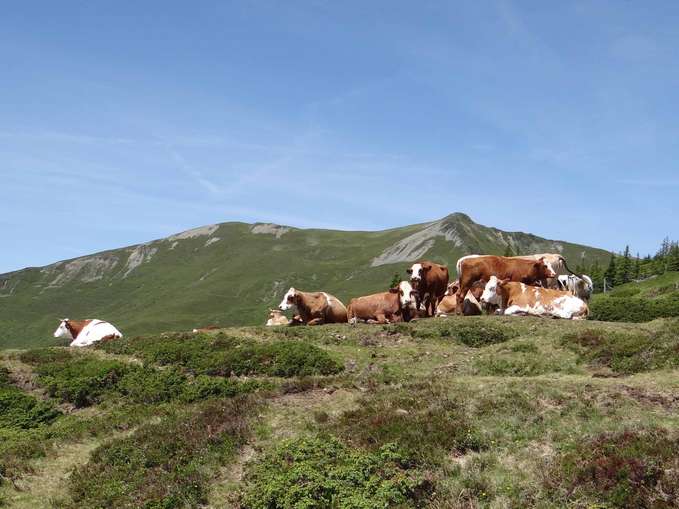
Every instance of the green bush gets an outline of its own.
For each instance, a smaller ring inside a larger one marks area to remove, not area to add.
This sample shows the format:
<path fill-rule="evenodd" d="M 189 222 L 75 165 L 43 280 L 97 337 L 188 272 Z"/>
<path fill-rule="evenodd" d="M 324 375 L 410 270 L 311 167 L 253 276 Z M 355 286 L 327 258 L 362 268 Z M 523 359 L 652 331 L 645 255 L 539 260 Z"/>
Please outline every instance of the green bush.
<path fill-rule="evenodd" d="M 372 449 L 378 448 L 389 443 L 396 443 L 406 456 L 418 463 L 427 464 L 437 463 L 443 456 L 452 452 L 463 453 L 472 450 L 480 450 L 485 446 L 479 432 L 468 419 L 464 405 L 449 397 L 443 388 L 426 383 L 408 384 L 401 388 L 387 388 L 359 399 L 357 408 L 344 413 L 328 424 L 331 430 L 351 444 Z"/>
<path fill-rule="evenodd" d="M 577 333 L 564 335 L 561 343 L 572 349 L 579 355 L 580 359 L 593 365 L 607 367 L 618 373 L 629 374 L 679 366 L 679 335 L 673 332 L 671 322 L 662 330 L 654 334 L 615 332 L 594 329 L 590 329 Z"/>
<path fill-rule="evenodd" d="M 286 377 L 336 374 L 342 370 L 342 366 L 331 358 L 325 351 L 314 345 L 298 341 L 283 340 L 272 343 L 262 343 L 250 340 L 237 339 L 221 334 L 214 337 L 199 335 L 186 337 L 154 338 L 140 338 L 103 344 L 102 348 L 110 352 L 131 354 L 140 357 L 148 362 L 164 365 L 176 365 L 194 373 L 225 376 L 233 375 L 262 375 Z"/>
<path fill-rule="evenodd" d="M 416 500 L 426 497 L 428 484 L 418 472 L 409 469 L 408 463 L 394 444 L 386 444 L 371 452 L 349 448 L 333 436 L 310 437 L 284 441 L 253 466 L 246 479 L 246 487 L 242 500 L 242 507 L 249 509 L 327 508 L 378 509 L 389 507 L 412 507 Z"/>
<path fill-rule="evenodd" d="M 590 303 L 590 319 L 604 321 L 643 322 L 650 321 L 659 318 L 679 317 L 679 292 L 674 292 L 667 296 L 655 299 L 609 295 L 596 296 Z"/>
<path fill-rule="evenodd" d="M 545 483 L 555 502 L 560 501 L 565 505 L 576 507 L 647 508 L 666 508 L 675 507 L 679 498 L 679 474 L 677 456 L 679 449 L 679 440 L 663 429 L 654 429 L 601 434 L 591 439 L 573 443 L 555 458 L 545 478 Z"/>
<path fill-rule="evenodd" d="M 0 428 L 7 428 L 28 429 L 48 424 L 55 420 L 61 413 L 50 404 L 46 402 L 39 401 L 36 398 L 25 393 L 10 383 L 9 372 L 4 368 L 0 368 Z"/>
<path fill-rule="evenodd" d="M 493 324 L 485 322 L 477 322 L 473 323 L 456 325 L 451 331 L 452 336 L 468 346 L 476 348 L 503 342 L 516 337 L 516 333 L 506 328 Z"/>
<path fill-rule="evenodd" d="M 576 367 L 570 363 L 565 363 L 559 359 L 552 359 L 543 355 L 532 353 L 516 356 L 509 356 L 493 355 L 477 359 L 474 364 L 476 374 L 490 376 L 515 376 L 519 377 L 528 376 L 536 376 L 547 373 L 562 372 L 572 373 L 576 372 Z"/>
<path fill-rule="evenodd" d="M 171 415 L 156 423 L 144 425 L 130 436 L 114 440 L 101 446 L 93 452 L 88 463 L 75 469 L 69 480 L 69 487 L 74 507 L 145 508 L 174 508 L 195 507 L 206 502 L 207 487 L 218 466 L 232 457 L 249 433 L 247 420 L 257 406 L 253 401 L 244 397 L 227 400 L 213 401 L 203 405 L 198 411 L 189 415 Z"/>

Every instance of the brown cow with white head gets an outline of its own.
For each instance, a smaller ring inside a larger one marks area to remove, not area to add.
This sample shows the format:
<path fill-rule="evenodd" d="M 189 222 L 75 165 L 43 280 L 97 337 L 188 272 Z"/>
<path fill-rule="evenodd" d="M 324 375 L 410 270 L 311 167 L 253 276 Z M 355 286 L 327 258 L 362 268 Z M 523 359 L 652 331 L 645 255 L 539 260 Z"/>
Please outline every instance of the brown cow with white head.
<path fill-rule="evenodd" d="M 457 264 L 460 286 L 457 296 L 457 313 L 461 312 L 464 297 L 476 281 L 489 281 L 491 277 L 495 276 L 499 279 L 506 279 L 513 282 L 518 282 L 526 284 L 532 284 L 541 283 L 549 278 L 555 278 L 556 274 L 549 267 L 542 258 L 537 260 L 488 255 L 473 255 L 461 258 Z"/>
<path fill-rule="evenodd" d="M 410 282 L 413 288 L 417 292 L 416 301 L 416 307 L 419 312 L 422 303 L 424 306 L 425 316 L 433 316 L 440 300 L 442 299 L 445 294 L 449 281 L 448 267 L 433 262 L 424 260 L 414 264 L 406 271 L 410 276 Z"/>
<path fill-rule="evenodd" d="M 347 310 L 343 303 L 333 296 L 325 292 L 303 292 L 291 287 L 285 295 L 279 306 L 282 311 L 294 308 L 296 308 L 302 323 L 308 325 L 318 325 L 330 323 L 347 323 Z"/>
<path fill-rule="evenodd" d="M 409 321 L 414 317 L 416 292 L 412 288 L 411 284 L 406 281 L 401 281 L 398 286 L 392 288 L 388 291 L 352 299 L 349 303 L 348 308 L 348 322 L 354 324 L 360 321 L 371 323 L 389 323 L 405 321 Z"/>

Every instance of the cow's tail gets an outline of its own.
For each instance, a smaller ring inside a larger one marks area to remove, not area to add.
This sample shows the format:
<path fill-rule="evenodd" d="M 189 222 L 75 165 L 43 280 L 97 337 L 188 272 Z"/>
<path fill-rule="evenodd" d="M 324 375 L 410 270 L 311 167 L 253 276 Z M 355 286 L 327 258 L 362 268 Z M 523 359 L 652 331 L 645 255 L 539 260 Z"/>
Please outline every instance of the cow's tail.
<path fill-rule="evenodd" d="M 568 266 L 564 257 L 562 256 L 561 258 L 563 262 L 565 269 L 573 275 L 574 275 L 579 278 L 584 280 L 584 278 L 582 274 L 579 274 L 571 270 Z"/>

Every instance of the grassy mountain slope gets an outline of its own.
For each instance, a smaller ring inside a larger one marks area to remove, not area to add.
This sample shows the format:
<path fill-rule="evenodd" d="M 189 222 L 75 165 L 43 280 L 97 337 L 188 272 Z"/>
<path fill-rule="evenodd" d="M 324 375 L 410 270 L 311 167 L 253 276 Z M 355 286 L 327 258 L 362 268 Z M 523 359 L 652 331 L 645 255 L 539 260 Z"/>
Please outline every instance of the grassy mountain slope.
<path fill-rule="evenodd" d="M 603 263 L 610 255 L 605 251 L 565 242 L 548 240 L 521 232 L 506 232 L 476 224 L 467 215 L 456 213 L 438 221 L 375 232 L 356 232 L 293 228 L 264 224 L 226 223 L 204 227 L 140 245 L 108 251 L 39 268 L 30 268 L 0 276 L 0 347 L 48 344 L 59 317 L 77 318 L 96 317 L 113 322 L 127 335 L 190 328 L 203 325 L 243 325 L 263 323 L 268 308 L 277 304 L 288 287 L 310 290 L 324 289 L 346 302 L 350 297 L 385 289 L 395 272 L 401 274 L 410 263 L 424 257 L 453 266 L 460 256 L 471 253 L 502 254 L 509 244 L 516 253 L 561 252 L 574 265 L 583 258 L 590 262 L 597 258 Z"/>

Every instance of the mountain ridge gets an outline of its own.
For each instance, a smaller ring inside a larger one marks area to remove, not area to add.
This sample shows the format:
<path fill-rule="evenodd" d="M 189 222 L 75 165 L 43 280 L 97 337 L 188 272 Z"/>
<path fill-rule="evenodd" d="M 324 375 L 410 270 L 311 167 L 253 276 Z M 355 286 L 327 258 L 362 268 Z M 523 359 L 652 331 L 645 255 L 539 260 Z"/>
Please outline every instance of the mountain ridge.
<path fill-rule="evenodd" d="M 50 323 L 61 317 L 78 318 L 95 317 L 114 322 L 125 333 L 137 334 L 189 328 L 199 325 L 247 325 L 263 323 L 268 307 L 273 306 L 290 285 L 305 289 L 324 289 L 343 299 L 384 289 L 395 274 L 402 274 L 408 263 L 424 257 L 453 266 L 458 257 L 472 253 L 502 254 L 508 245 L 516 252 L 559 252 L 575 265 L 580 262 L 605 261 L 610 255 L 608 251 L 563 241 L 546 239 L 525 232 L 509 232 L 475 223 L 467 214 L 458 212 L 433 221 L 376 231 L 357 231 L 304 228 L 268 223 L 225 222 L 202 226 L 150 241 L 64 260 L 40 267 L 29 267 L 0 275 L 0 347 L 46 343 L 51 334 Z"/>

